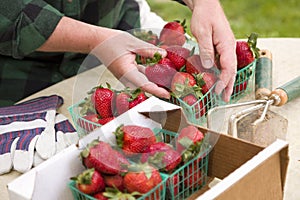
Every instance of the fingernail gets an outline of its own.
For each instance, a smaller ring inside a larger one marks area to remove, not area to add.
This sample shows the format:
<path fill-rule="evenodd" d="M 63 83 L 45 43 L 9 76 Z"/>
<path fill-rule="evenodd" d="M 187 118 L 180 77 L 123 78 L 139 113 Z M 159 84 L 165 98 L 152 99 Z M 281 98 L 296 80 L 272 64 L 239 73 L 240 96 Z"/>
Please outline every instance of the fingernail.
<path fill-rule="evenodd" d="M 208 69 L 212 67 L 213 66 L 213 62 L 209 59 L 205 59 L 203 62 L 203 67 Z"/>

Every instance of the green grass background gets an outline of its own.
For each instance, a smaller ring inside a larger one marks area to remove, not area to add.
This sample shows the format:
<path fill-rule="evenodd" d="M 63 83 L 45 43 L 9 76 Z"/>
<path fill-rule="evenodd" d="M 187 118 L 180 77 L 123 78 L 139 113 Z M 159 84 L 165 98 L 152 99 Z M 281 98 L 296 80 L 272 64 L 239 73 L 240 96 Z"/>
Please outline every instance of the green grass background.
<path fill-rule="evenodd" d="M 258 33 L 260 38 L 267 37 L 300 37 L 300 0 L 220 0 L 226 15 L 230 23 L 235 36 L 237 39 L 241 38 L 245 38 L 252 32 Z M 191 12 L 187 7 L 171 0 L 147 0 L 152 10 L 167 21 L 180 20 L 186 19 L 188 28 L 187 31 L 190 35 L 189 24 L 190 24 Z"/>

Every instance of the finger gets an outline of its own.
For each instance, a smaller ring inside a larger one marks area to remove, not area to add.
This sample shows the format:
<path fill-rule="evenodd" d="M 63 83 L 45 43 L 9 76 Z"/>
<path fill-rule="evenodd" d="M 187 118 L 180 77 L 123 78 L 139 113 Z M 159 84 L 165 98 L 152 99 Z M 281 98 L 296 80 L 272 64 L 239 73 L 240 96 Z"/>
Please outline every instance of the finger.
<path fill-rule="evenodd" d="M 163 57 L 165 57 L 167 54 L 166 50 L 158 47 L 149 43 L 143 41 L 139 39 L 136 39 L 131 45 L 134 45 L 132 46 L 131 46 L 130 51 L 145 57 L 152 57 L 156 54 L 154 53 L 158 53 Z"/>
<path fill-rule="evenodd" d="M 142 89 L 147 92 L 152 94 L 161 98 L 170 99 L 170 94 L 166 89 L 159 87 L 155 84 L 151 82 L 149 82 L 143 86 Z"/>
<path fill-rule="evenodd" d="M 199 48 L 199 52 L 201 60 L 203 67 L 208 69 L 209 68 L 213 67 L 214 63 L 214 48 L 212 36 L 212 32 L 211 28 L 206 27 L 208 28 L 202 27 L 204 28 L 198 28 L 197 33 L 194 34 L 197 40 L 197 41 Z"/>
<path fill-rule="evenodd" d="M 225 102 L 229 102 L 230 100 L 231 95 L 233 91 L 234 81 L 235 83 L 235 77 L 233 77 L 229 82 L 227 86 L 224 91 L 223 95 L 223 99 Z"/>
<path fill-rule="evenodd" d="M 146 76 L 136 68 L 130 71 L 129 71 L 125 74 L 119 79 L 123 84 L 127 86 L 136 88 L 139 87 L 143 89 L 145 91 L 159 97 L 169 99 L 170 97 L 170 95 L 168 91 L 164 89 L 149 81 Z"/>

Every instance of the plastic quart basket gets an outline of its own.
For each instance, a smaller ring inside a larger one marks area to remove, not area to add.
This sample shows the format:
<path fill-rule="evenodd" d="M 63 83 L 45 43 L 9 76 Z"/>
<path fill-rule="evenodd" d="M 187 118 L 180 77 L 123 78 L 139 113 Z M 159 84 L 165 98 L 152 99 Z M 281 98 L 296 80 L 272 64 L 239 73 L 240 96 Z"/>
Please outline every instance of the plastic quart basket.
<path fill-rule="evenodd" d="M 220 95 L 216 95 L 214 91 L 215 85 L 195 103 L 193 105 L 189 105 L 180 98 L 171 97 L 170 102 L 174 104 L 179 105 L 183 110 L 189 122 L 199 125 L 205 125 L 207 118 L 206 116 L 209 109 L 213 108 L 221 104 L 221 100 Z"/>
<path fill-rule="evenodd" d="M 237 73 L 233 89 L 233 92 L 231 96 L 230 103 L 234 103 L 241 99 L 243 97 L 253 92 L 254 86 L 254 79 L 256 64 L 256 60 L 255 60 L 247 66 L 237 71 Z"/>
<path fill-rule="evenodd" d="M 83 137 L 85 135 L 89 133 L 95 129 L 101 127 L 101 124 L 95 123 L 86 119 L 80 114 L 81 108 L 81 106 L 80 105 L 84 103 L 84 100 L 74 104 L 68 108 L 69 113 L 71 114 L 72 120 L 79 136 L 79 137 Z"/>
<path fill-rule="evenodd" d="M 138 200 L 161 200 L 166 199 L 166 184 L 168 176 L 164 174 L 161 174 L 162 182 L 159 184 L 154 188 L 145 194 L 143 194 L 142 196 L 135 198 Z M 68 184 L 69 189 L 70 189 L 75 200 L 95 200 L 97 199 L 93 197 L 82 192 L 77 189 L 75 181 L 70 181 Z"/>
<path fill-rule="evenodd" d="M 193 194 L 207 184 L 207 180 L 208 164 L 209 158 L 210 146 L 207 141 L 208 141 L 208 134 L 204 139 L 204 140 L 201 146 L 201 150 L 197 156 L 190 160 L 182 166 L 169 174 L 165 173 L 161 173 L 168 177 L 166 184 L 166 199 L 175 200 L 181 200 L 189 198 Z M 172 143 L 173 139 L 177 137 L 177 133 L 162 129 L 155 129 L 154 131 L 156 135 L 161 137 L 164 141 L 168 143 Z"/>

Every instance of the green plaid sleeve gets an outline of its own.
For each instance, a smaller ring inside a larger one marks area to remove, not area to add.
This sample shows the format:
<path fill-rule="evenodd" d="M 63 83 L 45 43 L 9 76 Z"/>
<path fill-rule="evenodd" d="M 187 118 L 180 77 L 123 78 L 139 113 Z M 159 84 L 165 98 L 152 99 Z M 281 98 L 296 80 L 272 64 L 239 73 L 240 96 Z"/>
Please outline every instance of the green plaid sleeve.
<path fill-rule="evenodd" d="M 63 15 L 56 9 L 44 1 L 40 0 L 0 0 L 0 55 L 12 56 L 15 58 L 22 58 L 27 55 L 33 52 L 45 42 L 52 33 Z"/>

